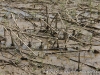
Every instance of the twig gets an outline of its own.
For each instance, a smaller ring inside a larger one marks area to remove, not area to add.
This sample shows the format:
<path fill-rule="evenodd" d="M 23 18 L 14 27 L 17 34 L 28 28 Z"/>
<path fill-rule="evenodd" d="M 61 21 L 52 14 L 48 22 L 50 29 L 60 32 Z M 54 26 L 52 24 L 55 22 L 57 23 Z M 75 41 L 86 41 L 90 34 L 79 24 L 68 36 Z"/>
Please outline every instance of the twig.
<path fill-rule="evenodd" d="M 23 39 L 21 39 L 10 29 L 13 34 L 22 42 L 23 42 L 24 45 L 36 56 L 32 49 L 29 48 L 22 40 Z M 7 30 L 5 31 L 9 31 L 5 28 L 7 27 L 3 27 Z"/>

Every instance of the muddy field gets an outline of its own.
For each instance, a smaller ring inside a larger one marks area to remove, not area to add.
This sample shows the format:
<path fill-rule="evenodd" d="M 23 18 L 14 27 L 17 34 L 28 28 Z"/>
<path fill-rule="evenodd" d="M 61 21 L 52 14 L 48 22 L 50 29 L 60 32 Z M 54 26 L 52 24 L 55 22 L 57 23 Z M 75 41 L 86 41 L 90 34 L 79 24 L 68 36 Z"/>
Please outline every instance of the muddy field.
<path fill-rule="evenodd" d="M 0 0 L 0 75 L 100 75 L 100 1 L 98 0 Z"/>

